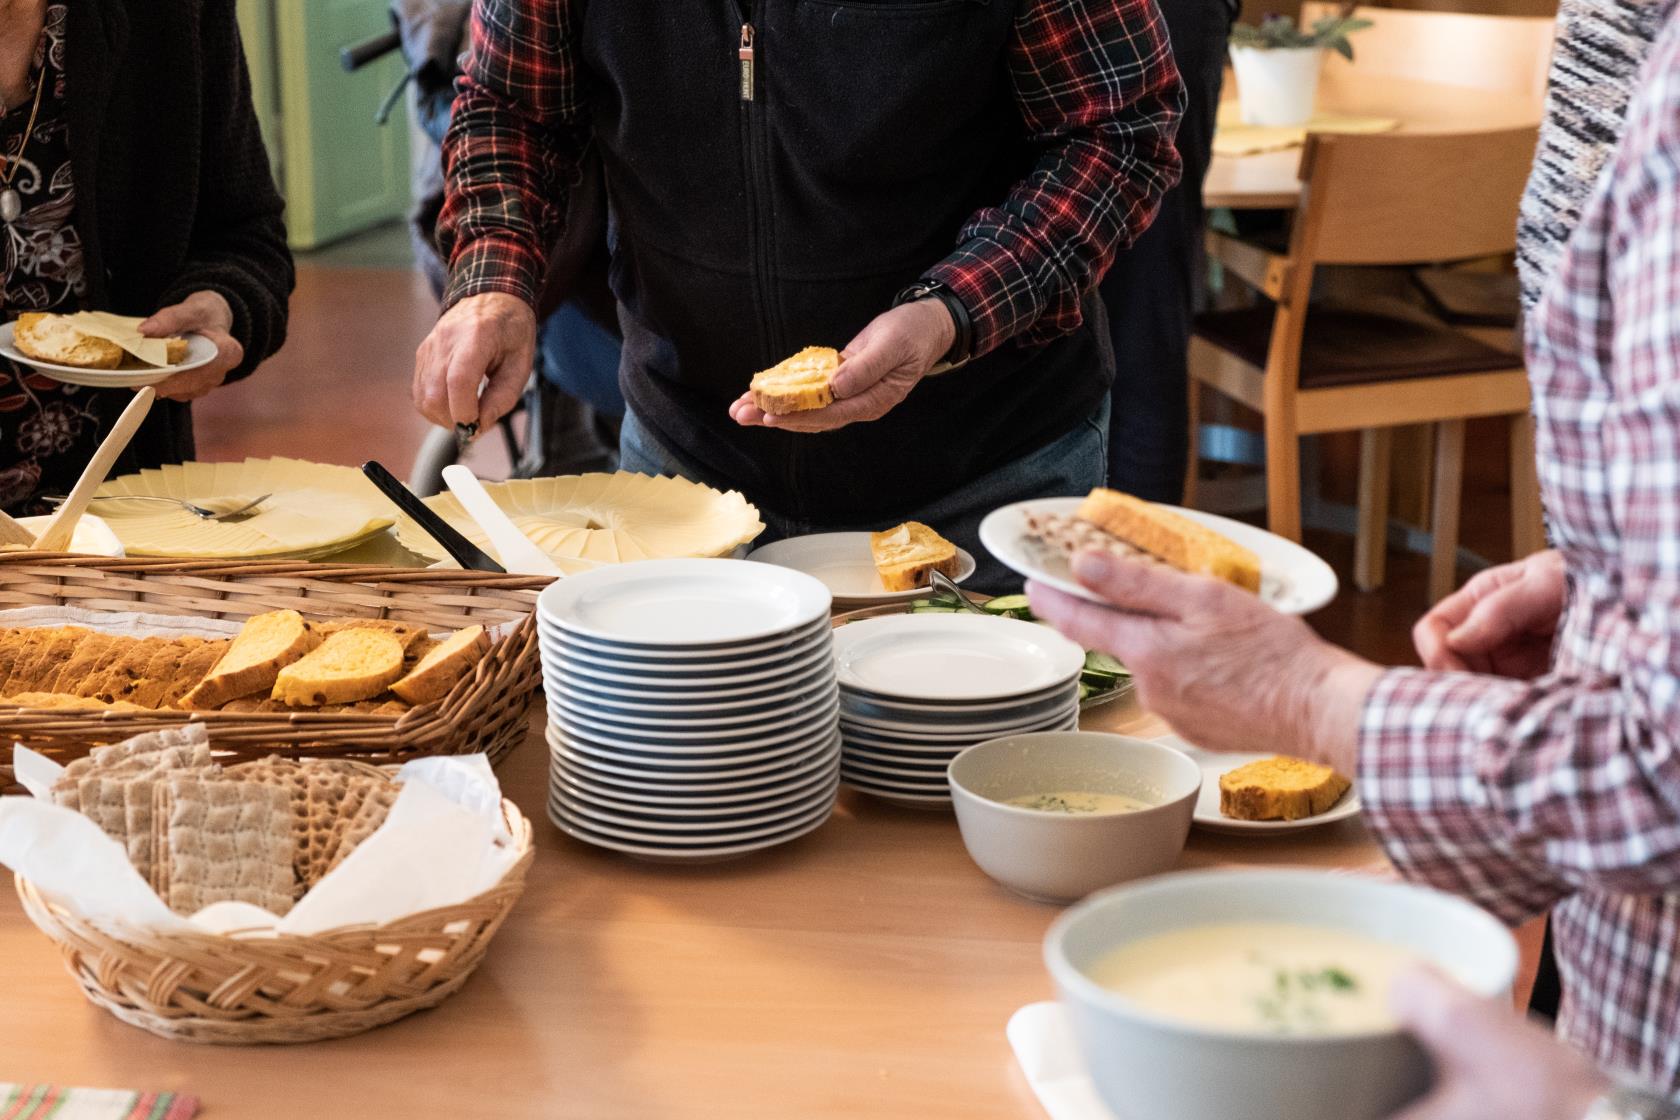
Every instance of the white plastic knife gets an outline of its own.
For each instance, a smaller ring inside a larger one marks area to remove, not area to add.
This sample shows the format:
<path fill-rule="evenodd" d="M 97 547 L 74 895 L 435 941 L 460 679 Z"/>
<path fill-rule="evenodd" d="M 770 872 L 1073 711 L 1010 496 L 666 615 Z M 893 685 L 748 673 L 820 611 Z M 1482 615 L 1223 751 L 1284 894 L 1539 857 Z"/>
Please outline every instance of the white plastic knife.
<path fill-rule="evenodd" d="M 444 481 L 466 511 L 486 533 L 504 568 L 511 573 L 559 576 L 564 574 L 559 566 L 529 539 L 496 504 L 470 469 L 462 465 L 456 464 L 444 468 L 442 473 Z"/>

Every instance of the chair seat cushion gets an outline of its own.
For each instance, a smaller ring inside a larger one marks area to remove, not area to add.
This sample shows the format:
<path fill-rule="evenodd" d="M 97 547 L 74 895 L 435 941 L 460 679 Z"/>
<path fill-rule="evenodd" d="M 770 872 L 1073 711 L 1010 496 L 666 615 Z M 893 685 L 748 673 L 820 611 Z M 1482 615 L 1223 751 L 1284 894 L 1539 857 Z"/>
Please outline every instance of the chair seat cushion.
<path fill-rule="evenodd" d="M 1300 387 L 1306 389 L 1512 369 L 1522 365 L 1519 357 L 1469 337 L 1441 323 L 1419 316 L 1399 316 L 1366 309 L 1311 308 L 1307 315 L 1300 366 Z M 1276 311 L 1270 304 L 1251 308 L 1206 312 L 1195 319 L 1195 335 L 1255 366 L 1264 367 Z"/>

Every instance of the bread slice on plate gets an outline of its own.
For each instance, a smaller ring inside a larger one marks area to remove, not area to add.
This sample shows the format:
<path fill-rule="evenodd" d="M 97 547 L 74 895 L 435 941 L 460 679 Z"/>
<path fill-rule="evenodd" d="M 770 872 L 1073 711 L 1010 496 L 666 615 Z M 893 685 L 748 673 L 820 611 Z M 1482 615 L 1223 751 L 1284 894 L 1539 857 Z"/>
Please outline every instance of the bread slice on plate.
<path fill-rule="evenodd" d="M 390 632 L 371 629 L 350 629 L 334 633 L 309 654 L 279 671 L 271 697 L 294 707 L 314 707 L 355 702 L 379 695 L 404 674 L 403 643 Z"/>
<path fill-rule="evenodd" d="M 296 610 L 280 610 L 257 615 L 249 619 L 207 675 L 181 699 L 180 707 L 192 710 L 213 710 L 234 699 L 271 689 L 282 669 L 303 657 L 317 646 L 319 639 Z"/>
<path fill-rule="evenodd" d="M 390 686 L 390 691 L 409 704 L 419 705 L 444 697 L 456 683 L 468 673 L 490 648 L 490 640 L 482 626 L 474 625 L 458 631 L 426 653 L 409 673 Z"/>
<path fill-rule="evenodd" d="M 1260 562 L 1254 552 L 1219 533 L 1163 507 L 1131 495 L 1104 488 L 1092 489 L 1075 515 L 1124 542 L 1157 557 L 1181 571 L 1212 576 L 1258 594 L 1261 584 Z"/>
<path fill-rule="evenodd" d="M 841 361 L 838 351 L 828 347 L 807 347 L 768 370 L 762 371 L 753 377 L 750 387 L 755 402 L 764 412 L 778 415 L 821 408 L 833 403 L 832 379 Z"/>
<path fill-rule="evenodd" d="M 1258 821 L 1275 820 L 1292 821 L 1318 815 L 1330 809 L 1351 788 L 1350 780 L 1329 767 L 1286 756 L 1275 756 L 1238 767 L 1219 776 L 1221 814 L 1237 820 Z"/>
<path fill-rule="evenodd" d="M 16 321 L 13 342 L 19 352 L 28 357 L 41 361 L 78 368 L 108 370 L 117 368 L 122 362 L 125 352 L 116 343 L 87 335 L 72 326 L 66 316 L 47 313 L 25 312 Z"/>
<path fill-rule="evenodd" d="M 930 572 L 936 571 L 954 579 L 960 563 L 956 546 L 925 524 L 911 521 L 885 531 L 870 533 L 871 554 L 883 586 L 889 591 L 909 591 L 927 587 L 930 582 Z"/>

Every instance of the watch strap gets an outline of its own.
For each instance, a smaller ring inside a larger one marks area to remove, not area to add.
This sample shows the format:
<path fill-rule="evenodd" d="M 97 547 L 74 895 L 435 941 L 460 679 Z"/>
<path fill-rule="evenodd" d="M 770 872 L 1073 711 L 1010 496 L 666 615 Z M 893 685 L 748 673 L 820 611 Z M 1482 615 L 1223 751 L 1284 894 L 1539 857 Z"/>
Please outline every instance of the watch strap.
<path fill-rule="evenodd" d="M 951 315 L 955 329 L 955 337 L 952 345 L 941 362 L 934 367 L 936 372 L 945 372 L 965 364 L 972 357 L 973 339 L 973 321 L 965 304 L 944 282 L 924 278 L 900 291 L 892 303 L 894 307 L 923 299 L 939 299 Z"/>

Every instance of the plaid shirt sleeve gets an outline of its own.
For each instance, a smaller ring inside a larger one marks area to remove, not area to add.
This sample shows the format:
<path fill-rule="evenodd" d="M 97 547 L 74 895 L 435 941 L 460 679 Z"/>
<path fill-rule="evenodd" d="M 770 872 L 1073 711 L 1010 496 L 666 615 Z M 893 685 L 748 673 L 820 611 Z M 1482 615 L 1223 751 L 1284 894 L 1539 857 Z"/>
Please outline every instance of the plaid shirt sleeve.
<path fill-rule="evenodd" d="M 1405 874 L 1472 897 L 1512 921 L 1537 913 L 1563 895 L 1585 890 L 1648 896 L 1680 890 L 1680 313 L 1680 34 L 1671 28 L 1662 64 L 1654 57 L 1621 147 L 1530 326 L 1530 358 L 1548 504 L 1571 570 L 1571 597 L 1554 674 L 1531 683 L 1399 669 L 1384 676 L 1366 702 L 1362 725 L 1360 786 L 1369 821 Z"/>
<path fill-rule="evenodd" d="M 973 354 L 983 354 L 1018 334 L 1038 343 L 1071 331 L 1081 324 L 1080 299 L 1100 280 L 1118 250 L 1130 245 L 1152 222 L 1163 194 L 1179 180 L 1181 162 L 1173 143 L 1185 96 L 1156 0 L 1029 0 L 1016 19 L 1010 63 L 1018 108 L 1033 141 L 1044 151 L 1031 173 L 999 205 L 976 212 L 961 231 L 957 250 L 925 275 L 948 285 L 967 307 L 974 324 Z"/>
<path fill-rule="evenodd" d="M 446 308 L 469 295 L 503 291 L 535 304 L 549 253 L 563 227 L 568 191 L 578 180 L 578 157 L 588 139 L 571 0 L 474 0 L 469 44 L 443 154 L 448 189 L 438 225 L 441 255 L 450 262 L 451 278 L 443 300 Z"/>

